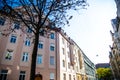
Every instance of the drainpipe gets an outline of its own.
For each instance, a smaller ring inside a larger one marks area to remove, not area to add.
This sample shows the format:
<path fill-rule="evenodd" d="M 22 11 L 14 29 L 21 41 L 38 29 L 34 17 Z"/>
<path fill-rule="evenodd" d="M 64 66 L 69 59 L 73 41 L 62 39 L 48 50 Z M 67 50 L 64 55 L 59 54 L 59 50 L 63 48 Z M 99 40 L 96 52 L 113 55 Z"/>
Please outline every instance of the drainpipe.
<path fill-rule="evenodd" d="M 58 56 L 57 51 L 58 53 L 57 49 L 58 51 L 57 47 L 58 49 L 57 45 L 58 47 L 57 42 L 58 42 L 57 39 L 58 41 L 57 36 L 57 31 L 55 31 L 55 48 L 56 60 L 56 80 L 57 80 L 57 62 L 58 64 L 57 59 L 57 54 Z"/>

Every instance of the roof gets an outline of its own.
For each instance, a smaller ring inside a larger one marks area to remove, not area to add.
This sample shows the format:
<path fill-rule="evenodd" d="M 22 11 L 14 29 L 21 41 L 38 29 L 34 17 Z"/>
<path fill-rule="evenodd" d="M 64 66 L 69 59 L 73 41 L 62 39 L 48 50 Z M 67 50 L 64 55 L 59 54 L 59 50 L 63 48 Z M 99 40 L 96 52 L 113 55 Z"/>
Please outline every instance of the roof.
<path fill-rule="evenodd" d="M 108 63 L 99 63 L 95 65 L 96 67 L 96 69 L 101 68 L 109 68 L 110 66 L 110 64 Z"/>

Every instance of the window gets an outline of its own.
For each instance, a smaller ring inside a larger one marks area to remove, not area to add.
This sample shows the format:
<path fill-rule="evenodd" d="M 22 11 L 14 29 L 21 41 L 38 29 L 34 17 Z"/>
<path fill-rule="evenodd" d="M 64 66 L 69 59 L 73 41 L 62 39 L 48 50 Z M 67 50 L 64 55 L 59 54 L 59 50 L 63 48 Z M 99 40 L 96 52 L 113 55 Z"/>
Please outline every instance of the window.
<path fill-rule="evenodd" d="M 50 73 L 50 80 L 54 80 L 54 73 Z"/>
<path fill-rule="evenodd" d="M 0 75 L 0 80 L 7 80 L 7 76 L 8 70 L 1 70 Z"/>
<path fill-rule="evenodd" d="M 64 72 L 63 76 L 63 80 L 66 80 L 66 74 Z"/>
<path fill-rule="evenodd" d="M 27 27 L 27 32 L 30 33 L 32 33 L 32 27 L 28 28 Z"/>
<path fill-rule="evenodd" d="M 53 51 L 55 50 L 54 44 L 51 44 L 50 46 L 50 50 Z"/>
<path fill-rule="evenodd" d="M 25 71 L 20 71 L 19 80 L 25 80 Z"/>
<path fill-rule="evenodd" d="M 30 39 L 27 38 L 25 41 L 25 46 L 30 46 Z"/>
<path fill-rule="evenodd" d="M 26 52 L 24 52 L 22 57 L 22 61 L 25 62 L 29 61 L 28 60 L 28 53 Z"/>
<path fill-rule="evenodd" d="M 14 29 L 19 29 L 20 27 L 20 23 L 16 22 L 14 24 Z"/>
<path fill-rule="evenodd" d="M 80 79 L 78 75 L 77 78 L 77 80 L 79 80 Z"/>
<path fill-rule="evenodd" d="M 5 21 L 5 19 L 0 17 L 0 25 L 4 25 Z"/>
<path fill-rule="evenodd" d="M 43 43 L 41 42 L 38 43 L 38 48 L 41 49 L 43 49 Z"/>
<path fill-rule="evenodd" d="M 37 64 L 42 64 L 42 55 L 38 54 L 37 57 Z"/>
<path fill-rule="evenodd" d="M 73 75 L 73 80 L 75 80 L 75 75 Z M 84 80 L 83 78 L 82 80 Z"/>
<path fill-rule="evenodd" d="M 65 60 L 63 60 L 63 67 L 65 67 Z"/>
<path fill-rule="evenodd" d="M 51 33 L 50 36 L 51 39 L 55 39 L 55 34 L 53 33 Z"/>
<path fill-rule="evenodd" d="M 65 51 L 63 47 L 62 49 L 62 53 L 65 54 Z"/>
<path fill-rule="evenodd" d="M 71 80 L 71 74 L 69 74 L 69 80 Z"/>
<path fill-rule="evenodd" d="M 70 63 L 68 61 L 68 67 L 70 70 Z"/>
<path fill-rule="evenodd" d="M 64 45 L 64 38 L 62 38 L 62 42 Z"/>
<path fill-rule="evenodd" d="M 70 58 L 70 52 L 66 52 L 68 53 L 68 58 Z"/>
<path fill-rule="evenodd" d="M 14 50 L 7 50 L 5 58 L 7 60 L 11 60 L 12 59 L 13 51 Z"/>
<path fill-rule="evenodd" d="M 14 35 L 12 35 L 10 41 L 12 43 L 16 43 L 16 41 L 17 37 Z"/>
<path fill-rule="evenodd" d="M 54 56 L 50 56 L 50 65 L 54 65 Z"/>
<path fill-rule="evenodd" d="M 69 43 L 67 41 L 67 46 L 69 49 Z"/>

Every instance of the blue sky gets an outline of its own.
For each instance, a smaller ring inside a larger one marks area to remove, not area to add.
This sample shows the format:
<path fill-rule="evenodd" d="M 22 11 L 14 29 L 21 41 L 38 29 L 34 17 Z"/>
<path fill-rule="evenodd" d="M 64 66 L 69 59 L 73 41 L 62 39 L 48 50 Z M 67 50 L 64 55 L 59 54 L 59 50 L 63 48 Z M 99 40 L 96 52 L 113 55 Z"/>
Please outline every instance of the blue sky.
<path fill-rule="evenodd" d="M 112 39 L 110 34 L 110 30 L 112 30 L 111 19 L 115 18 L 116 16 L 116 6 L 114 0 L 88 0 L 89 5 L 91 5 L 86 9 L 88 10 L 81 10 L 78 12 L 74 11 L 68 12 L 73 15 L 73 19 L 70 22 L 70 27 L 64 27 L 65 32 L 76 42 L 83 51 L 89 58 L 92 62 L 96 64 L 97 63 L 102 63 L 109 62 L 109 52 L 110 50 L 109 45 L 112 45 Z M 97 55 L 99 56 L 96 56 Z"/>

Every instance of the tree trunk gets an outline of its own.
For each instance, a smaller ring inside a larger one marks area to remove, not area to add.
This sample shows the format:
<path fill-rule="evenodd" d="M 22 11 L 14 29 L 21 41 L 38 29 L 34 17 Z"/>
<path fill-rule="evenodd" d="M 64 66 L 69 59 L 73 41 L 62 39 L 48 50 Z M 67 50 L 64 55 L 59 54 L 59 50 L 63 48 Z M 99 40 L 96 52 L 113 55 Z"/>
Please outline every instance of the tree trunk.
<path fill-rule="evenodd" d="M 36 61 L 38 48 L 39 38 L 39 32 L 35 34 L 34 45 L 32 54 L 31 59 L 31 63 L 30 76 L 30 80 L 34 80 L 35 78 L 36 66 Z"/>

